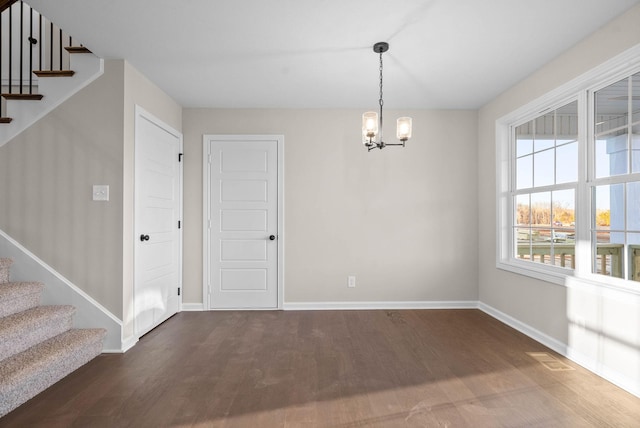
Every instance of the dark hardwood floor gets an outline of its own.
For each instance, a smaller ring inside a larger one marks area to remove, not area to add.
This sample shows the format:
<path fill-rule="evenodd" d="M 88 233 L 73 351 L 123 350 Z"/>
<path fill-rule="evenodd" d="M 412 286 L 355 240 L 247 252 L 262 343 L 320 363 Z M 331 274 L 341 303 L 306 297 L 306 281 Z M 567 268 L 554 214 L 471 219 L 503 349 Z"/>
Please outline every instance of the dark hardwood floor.
<path fill-rule="evenodd" d="M 640 400 L 478 310 L 409 310 L 401 311 L 217 312 L 180 313 L 142 338 L 136 346 L 124 355 L 102 355 L 0 420 L 1 427 L 304 427 L 323 426 L 352 427 L 368 426 L 387 427 L 640 427 Z M 550 361 L 552 369 L 567 363 L 570 370 L 551 370 L 527 352 L 547 352 L 560 361 Z"/>

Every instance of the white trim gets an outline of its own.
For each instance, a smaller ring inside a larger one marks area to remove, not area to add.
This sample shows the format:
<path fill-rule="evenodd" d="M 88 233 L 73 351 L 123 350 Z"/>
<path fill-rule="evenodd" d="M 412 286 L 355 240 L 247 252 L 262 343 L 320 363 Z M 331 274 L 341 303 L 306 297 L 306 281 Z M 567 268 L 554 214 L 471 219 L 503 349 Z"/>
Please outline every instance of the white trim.
<path fill-rule="evenodd" d="M 42 296 L 43 304 L 71 304 L 77 309 L 74 318 L 74 326 L 81 328 L 92 328 L 99 327 L 107 329 L 107 336 L 104 342 L 105 348 L 119 350 L 122 346 L 122 338 L 123 322 L 106 308 L 58 272 L 3 231 L 0 229 L 0 248 L 3 255 L 14 259 L 15 263 L 12 268 L 12 273 L 16 280 L 30 281 L 40 281 L 46 285 Z"/>
<path fill-rule="evenodd" d="M 122 344 L 122 348 L 121 353 L 125 353 L 126 352 L 134 346 L 138 342 L 138 338 L 134 336 L 131 336 L 126 339 L 123 339 Z"/>
<path fill-rule="evenodd" d="M 285 310 L 380 310 L 422 309 L 477 309 L 479 301 L 378 301 L 376 302 L 285 302 L 283 308 Z"/>
<path fill-rule="evenodd" d="M 531 338 L 561 355 L 562 355 L 601 377 L 636 396 L 640 397 L 640 385 L 632 381 L 627 377 L 614 370 L 599 363 L 594 359 L 587 356 L 566 344 L 490 306 L 479 301 L 478 309 Z"/>
<path fill-rule="evenodd" d="M 629 380 L 629 378 L 621 374 L 616 370 L 610 368 L 599 363 L 594 359 L 587 356 L 571 347 L 569 347 L 567 353 L 563 355 L 590 371 L 600 376 L 615 385 L 640 398 L 640 385 Z"/>
<path fill-rule="evenodd" d="M 134 105 L 134 192 L 135 194 L 135 183 L 138 177 L 136 169 L 136 156 L 138 140 L 138 120 L 142 118 L 152 123 L 178 139 L 178 151 L 183 154 L 183 134 L 162 120 L 139 105 Z M 132 347 L 139 338 L 148 331 L 138 332 L 136 324 L 135 310 L 136 278 L 136 250 L 135 239 L 137 232 L 136 198 L 134 194 L 134 223 L 133 227 L 134 239 L 134 247 L 133 276 L 134 280 L 132 294 L 132 306 L 134 315 L 133 320 L 133 327 L 135 340 L 131 345 Z M 183 227 L 178 229 L 178 286 L 181 291 L 178 297 L 177 313 L 182 310 L 182 301 L 184 293 L 184 289 L 182 280 L 183 274 Z M 184 227 L 183 214 L 183 195 L 184 191 L 183 186 L 183 162 L 179 162 L 178 167 L 178 180 L 179 204 L 178 211 L 179 219 Z M 164 318 L 154 325 L 154 328 L 166 319 L 168 318 Z"/>
<path fill-rule="evenodd" d="M 8 241 L 26 255 L 41 266 L 63 283 L 102 312 L 112 320 L 122 326 L 122 321 L 117 318 L 116 316 L 81 289 L 71 282 L 61 274 L 54 269 L 4 232 L 5 231 L 0 230 L 0 236 L 4 237 Z"/>
<path fill-rule="evenodd" d="M 478 309 L 509 326 L 553 350 L 559 354 L 566 355 L 567 351 L 567 345 L 544 333 L 486 304 L 482 302 L 479 302 Z"/>
<path fill-rule="evenodd" d="M 210 284 L 208 283 L 210 275 L 210 265 L 208 257 L 210 253 L 210 226 L 209 211 L 210 207 L 209 188 L 209 184 L 211 181 L 211 168 L 209 146 L 207 143 L 207 134 L 204 134 L 202 141 L 203 154 L 202 155 L 203 162 L 202 166 L 203 170 L 202 203 L 202 236 L 203 240 L 202 257 L 202 292 L 203 310 L 210 310 L 211 303 L 210 294 Z"/>
<path fill-rule="evenodd" d="M 204 311 L 204 304 L 202 303 L 183 303 L 182 306 L 182 311 Z"/>
<path fill-rule="evenodd" d="M 209 142 L 213 140 L 239 140 L 277 140 L 277 164 L 278 198 L 277 205 L 278 237 L 277 241 L 278 249 L 278 305 L 275 309 L 284 310 L 284 287 L 285 277 L 284 273 L 285 255 L 285 226 L 284 217 L 285 213 L 284 196 L 284 135 L 278 134 L 253 135 L 219 134 L 203 134 L 203 197 L 202 201 L 203 213 L 202 217 L 203 221 L 203 259 L 202 284 L 203 310 L 212 310 L 210 298 L 210 284 L 208 284 L 211 269 L 209 256 L 210 252 L 210 212 L 210 203 L 209 199 L 210 191 L 211 166 L 210 161 Z M 237 308 L 232 310 L 250 310 L 253 308 Z M 254 308 L 258 310 L 265 310 L 269 308 Z M 214 310 L 223 310 L 217 308 Z"/>
<path fill-rule="evenodd" d="M 283 309 L 284 305 L 285 273 L 285 208 L 284 165 L 284 135 L 276 135 L 277 139 L 278 163 L 277 169 L 278 191 L 278 264 L 278 309 Z"/>

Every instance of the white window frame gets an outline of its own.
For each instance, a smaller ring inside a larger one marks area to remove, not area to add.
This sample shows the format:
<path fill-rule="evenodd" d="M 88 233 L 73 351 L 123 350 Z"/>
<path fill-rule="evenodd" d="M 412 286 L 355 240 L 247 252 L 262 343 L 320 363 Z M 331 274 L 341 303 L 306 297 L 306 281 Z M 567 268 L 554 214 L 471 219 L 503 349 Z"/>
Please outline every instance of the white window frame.
<path fill-rule="evenodd" d="M 496 121 L 496 267 L 500 269 L 561 285 L 566 285 L 567 278 L 575 276 L 595 284 L 611 286 L 638 292 L 640 284 L 634 281 L 591 273 L 591 191 L 593 184 L 593 150 L 591 142 L 593 138 L 593 92 L 630 75 L 640 71 L 640 45 L 637 45 L 554 90 L 502 117 Z M 531 261 L 519 260 L 513 252 L 514 246 L 514 219 L 512 191 L 515 187 L 512 130 L 517 126 L 575 100 L 578 101 L 578 182 L 576 188 L 576 227 L 575 270 Z"/>

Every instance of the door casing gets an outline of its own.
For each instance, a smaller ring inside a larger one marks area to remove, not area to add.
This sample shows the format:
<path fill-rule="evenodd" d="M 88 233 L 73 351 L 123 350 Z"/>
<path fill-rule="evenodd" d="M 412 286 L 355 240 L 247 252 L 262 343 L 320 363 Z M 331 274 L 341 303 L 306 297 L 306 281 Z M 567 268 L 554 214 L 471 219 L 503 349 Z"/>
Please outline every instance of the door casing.
<path fill-rule="evenodd" d="M 209 282 L 211 269 L 210 262 L 210 223 L 209 200 L 211 179 L 210 170 L 210 161 L 209 142 L 214 141 L 258 141 L 273 140 L 277 141 L 277 188 L 278 194 L 277 199 L 278 225 L 277 253 L 278 257 L 277 270 L 278 310 L 283 309 L 284 301 L 284 268 L 285 264 L 284 255 L 285 241 L 284 218 L 284 135 L 236 135 L 204 134 L 203 139 L 203 264 L 202 298 L 204 310 L 212 310 L 210 298 L 210 286 Z M 264 310 L 257 307 L 255 310 Z"/>

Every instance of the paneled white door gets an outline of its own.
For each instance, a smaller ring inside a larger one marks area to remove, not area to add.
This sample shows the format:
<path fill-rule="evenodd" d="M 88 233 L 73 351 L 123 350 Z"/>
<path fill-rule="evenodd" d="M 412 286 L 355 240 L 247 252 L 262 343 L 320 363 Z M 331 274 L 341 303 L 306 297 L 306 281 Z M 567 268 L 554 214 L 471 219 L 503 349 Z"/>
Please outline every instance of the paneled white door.
<path fill-rule="evenodd" d="M 135 170 L 135 267 L 134 310 L 136 335 L 140 337 L 177 312 L 180 304 L 181 270 L 181 243 L 180 239 L 181 187 L 180 153 L 182 141 L 181 135 L 140 109 L 136 110 Z"/>
<path fill-rule="evenodd" d="M 278 307 L 278 226 L 278 153 L 279 147 L 277 138 L 250 136 L 205 136 L 205 223 L 205 272 L 206 291 L 209 298 L 208 309 L 266 309 Z"/>

